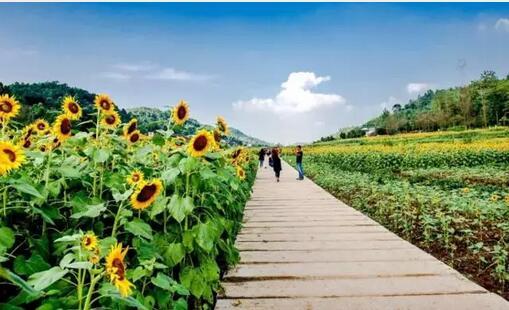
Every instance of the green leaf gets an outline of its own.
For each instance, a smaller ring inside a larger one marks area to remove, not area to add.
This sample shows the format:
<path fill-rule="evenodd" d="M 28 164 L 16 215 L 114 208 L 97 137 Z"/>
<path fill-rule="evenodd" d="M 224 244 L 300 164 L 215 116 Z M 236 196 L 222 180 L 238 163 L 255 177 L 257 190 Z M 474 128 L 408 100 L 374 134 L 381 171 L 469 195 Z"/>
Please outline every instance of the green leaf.
<path fill-rule="evenodd" d="M 166 264 L 170 267 L 172 267 L 178 264 L 184 257 L 186 252 L 184 246 L 180 243 L 173 243 L 169 245 L 168 246 L 163 254 L 163 257 Z"/>
<path fill-rule="evenodd" d="M 83 174 L 81 170 L 75 168 L 70 166 L 62 166 L 64 167 L 59 167 L 57 171 L 64 177 L 67 178 L 78 178 L 82 177 Z"/>
<path fill-rule="evenodd" d="M 39 292 L 35 290 L 31 287 L 29 283 L 28 283 L 20 277 L 9 270 L 4 268 L 0 266 L 0 278 L 3 278 L 11 282 L 19 287 L 26 293 L 31 296 L 39 295 Z"/>
<path fill-rule="evenodd" d="M 0 230 L 0 254 L 4 253 L 8 250 L 14 245 L 15 241 L 15 235 L 13 230 L 7 227 L 1 227 Z"/>
<path fill-rule="evenodd" d="M 99 149 L 94 152 L 93 159 L 96 163 L 103 163 L 107 161 L 110 155 L 108 151 L 104 149 Z"/>
<path fill-rule="evenodd" d="M 194 205 L 192 197 L 188 196 L 183 199 L 184 211 L 186 216 L 187 215 L 191 214 L 194 209 Z"/>
<path fill-rule="evenodd" d="M 143 267 L 139 266 L 138 266 L 131 272 L 130 279 L 133 281 L 131 282 L 135 282 L 144 277 L 148 275 L 146 270 Z"/>
<path fill-rule="evenodd" d="M 16 257 L 14 261 L 13 266 L 14 272 L 20 275 L 29 275 L 49 269 L 51 266 L 38 254 L 33 254 L 28 260 L 22 255 Z"/>
<path fill-rule="evenodd" d="M 169 210 L 171 215 L 177 222 L 181 223 L 185 217 L 185 207 L 183 203 L 183 199 L 178 194 L 174 194 L 171 199 L 169 206 Z"/>
<path fill-rule="evenodd" d="M 116 190 L 112 190 L 112 195 L 114 199 L 116 202 L 120 202 L 126 200 L 132 194 L 133 190 L 131 189 L 130 189 L 121 194 Z"/>
<path fill-rule="evenodd" d="M 173 309 L 174 310 L 186 310 L 188 309 L 188 305 L 186 300 L 183 298 L 179 298 L 175 303 Z"/>
<path fill-rule="evenodd" d="M 65 270 L 59 267 L 53 267 L 51 269 L 33 274 L 29 278 L 27 282 L 29 284 L 36 290 L 39 291 L 43 290 L 59 280 L 65 276 L 68 272 L 68 270 Z"/>
<path fill-rule="evenodd" d="M 165 170 L 162 172 L 161 177 L 165 184 L 173 184 L 180 173 L 180 170 L 177 168 L 170 168 L 172 169 Z"/>
<path fill-rule="evenodd" d="M 79 262 L 74 262 L 69 264 L 65 266 L 65 268 L 76 269 L 83 269 L 90 270 L 93 266 L 93 264 L 89 262 L 86 262 L 83 261 Z"/>
<path fill-rule="evenodd" d="M 94 218 L 98 216 L 104 211 L 106 210 L 106 208 L 102 202 L 101 204 L 85 206 L 85 210 L 83 211 L 72 214 L 71 217 L 72 218 L 78 219 L 82 217 L 87 217 Z"/>
<path fill-rule="evenodd" d="M 12 184 L 12 187 L 23 193 L 25 193 L 35 197 L 43 199 L 44 198 L 42 194 L 33 186 L 27 183 L 14 183 L 16 184 Z"/>
<path fill-rule="evenodd" d="M 133 219 L 133 221 L 129 222 L 125 225 L 125 230 L 126 230 L 137 236 L 138 236 L 151 240 L 152 238 L 152 231 L 151 226 L 140 219 Z"/>
<path fill-rule="evenodd" d="M 165 140 L 162 134 L 157 133 L 153 135 L 152 141 L 155 145 L 162 146 L 165 144 Z"/>
<path fill-rule="evenodd" d="M 56 242 L 74 242 L 81 239 L 83 236 L 83 234 L 79 233 L 76 234 L 64 236 L 53 241 Z"/>
<path fill-rule="evenodd" d="M 193 229 L 195 232 L 195 236 L 197 244 L 204 250 L 208 252 L 212 250 L 214 246 L 214 242 L 216 238 L 216 233 L 215 228 L 211 222 L 209 222 L 205 223 L 197 224 Z"/>
<path fill-rule="evenodd" d="M 150 209 L 150 218 L 153 219 L 159 214 L 163 212 L 166 208 L 168 202 L 168 198 L 159 196 L 159 198 L 158 196 Z"/>
<path fill-rule="evenodd" d="M 181 283 L 188 289 L 189 289 L 192 295 L 198 298 L 202 296 L 206 283 L 202 277 L 200 273 L 199 269 L 193 268 L 188 266 L 181 271 L 180 276 Z"/>
<path fill-rule="evenodd" d="M 166 290 L 170 290 L 171 289 L 171 285 L 173 280 L 168 276 L 160 272 L 159 272 L 156 277 L 152 277 L 151 280 L 152 284 L 153 284 L 156 286 Z"/>

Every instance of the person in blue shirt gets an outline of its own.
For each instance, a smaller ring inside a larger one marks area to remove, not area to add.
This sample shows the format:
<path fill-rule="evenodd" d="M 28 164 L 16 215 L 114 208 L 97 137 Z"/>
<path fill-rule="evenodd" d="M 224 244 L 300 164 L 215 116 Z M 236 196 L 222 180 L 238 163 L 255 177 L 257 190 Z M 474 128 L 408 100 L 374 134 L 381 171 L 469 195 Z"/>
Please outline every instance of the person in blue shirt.
<path fill-rule="evenodd" d="M 304 178 L 304 173 L 302 163 L 303 155 L 302 146 L 300 145 L 298 145 L 295 151 L 296 159 L 296 165 L 299 175 L 297 179 L 298 180 L 303 180 Z"/>

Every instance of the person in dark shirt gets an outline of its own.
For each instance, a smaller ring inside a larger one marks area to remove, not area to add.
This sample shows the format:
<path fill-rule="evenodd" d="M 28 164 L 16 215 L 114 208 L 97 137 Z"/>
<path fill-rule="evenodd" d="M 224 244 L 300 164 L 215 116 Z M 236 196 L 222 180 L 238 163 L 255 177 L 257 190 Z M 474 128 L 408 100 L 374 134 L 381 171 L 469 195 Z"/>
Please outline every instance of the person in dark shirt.
<path fill-rule="evenodd" d="M 259 158 L 260 168 L 264 167 L 263 166 L 266 153 L 265 149 L 263 147 L 261 150 L 260 148 L 259 154 Z"/>
<path fill-rule="evenodd" d="M 301 145 L 298 145 L 295 151 L 296 157 L 296 164 L 299 175 L 297 179 L 298 180 L 303 180 L 304 178 L 304 173 L 302 164 L 303 154 L 302 148 Z"/>
<path fill-rule="evenodd" d="M 282 169 L 281 161 L 279 157 L 279 152 L 277 148 L 273 148 L 271 157 L 272 159 L 272 166 L 275 173 L 277 183 L 278 181 L 279 183 L 280 173 L 280 172 Z"/>

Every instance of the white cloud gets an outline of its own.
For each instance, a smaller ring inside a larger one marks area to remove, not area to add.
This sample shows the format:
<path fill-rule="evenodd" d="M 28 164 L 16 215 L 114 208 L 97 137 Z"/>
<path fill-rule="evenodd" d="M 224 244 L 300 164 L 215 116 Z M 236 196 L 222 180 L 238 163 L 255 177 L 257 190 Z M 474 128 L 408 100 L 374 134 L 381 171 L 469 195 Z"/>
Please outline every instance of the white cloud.
<path fill-rule="evenodd" d="M 408 84 L 407 85 L 407 91 L 410 95 L 415 94 L 420 94 L 431 88 L 431 85 L 427 83 L 410 83 Z"/>
<path fill-rule="evenodd" d="M 115 72 L 104 72 L 100 74 L 100 76 L 107 79 L 116 80 L 127 80 L 131 78 L 131 76 L 127 74 Z"/>
<path fill-rule="evenodd" d="M 312 89 L 322 83 L 330 80 L 329 76 L 320 77 L 311 72 L 292 72 L 284 83 L 281 84 L 281 91 L 273 98 L 253 98 L 247 101 L 239 101 L 232 104 L 235 110 L 256 111 L 269 111 L 276 114 L 301 113 L 308 112 L 324 106 L 330 106 L 338 104 L 344 104 L 345 100 L 342 96 L 335 94 L 312 93 Z"/>
<path fill-rule="evenodd" d="M 126 63 L 122 63 L 114 65 L 113 67 L 117 69 L 125 71 L 134 72 L 149 71 L 154 69 L 158 66 L 154 64 L 149 62 L 144 62 L 142 63 L 130 63 L 132 64 Z"/>
<path fill-rule="evenodd" d="M 213 76 L 209 75 L 193 73 L 190 72 L 177 70 L 173 68 L 165 68 L 157 72 L 146 76 L 147 79 L 166 80 L 189 81 L 202 81 L 209 80 L 213 78 Z"/>
<path fill-rule="evenodd" d="M 498 19 L 494 26 L 496 30 L 500 31 L 509 32 L 509 19 L 505 18 L 502 18 Z"/>

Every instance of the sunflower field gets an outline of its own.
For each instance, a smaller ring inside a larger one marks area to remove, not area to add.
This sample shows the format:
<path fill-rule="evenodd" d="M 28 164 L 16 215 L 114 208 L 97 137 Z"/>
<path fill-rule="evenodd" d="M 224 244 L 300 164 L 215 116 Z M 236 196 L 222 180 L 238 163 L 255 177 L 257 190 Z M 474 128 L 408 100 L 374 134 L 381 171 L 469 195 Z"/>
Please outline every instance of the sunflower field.
<path fill-rule="evenodd" d="M 0 309 L 188 309 L 207 309 L 213 306 L 222 273 L 239 259 L 234 240 L 239 229 L 244 206 L 250 194 L 256 171 L 256 164 L 245 148 L 226 149 L 220 140 L 228 134 L 228 124 L 219 116 L 214 131 L 200 130 L 191 137 L 180 135 L 179 130 L 189 117 L 189 106 L 183 100 L 174 107 L 166 129 L 151 133 L 140 133 L 135 118 L 122 125 L 115 103 L 106 95 L 97 95 L 95 99 L 96 113 L 94 131 L 82 132 L 75 130 L 84 111 L 75 98 L 68 96 L 63 99 L 61 113 L 52 124 L 40 119 L 31 124 L 20 124 L 15 121 L 22 105 L 14 97 L 0 95 L 0 279 Z"/>
<path fill-rule="evenodd" d="M 308 177 L 346 203 L 368 215 L 392 231 L 452 266 L 488 289 L 509 298 L 509 130 L 505 127 L 452 133 L 444 132 L 349 139 L 336 143 L 318 144 L 304 148 L 304 170 Z M 294 164 L 293 149 L 286 149 L 286 160 Z"/>

